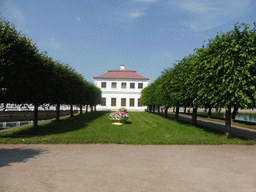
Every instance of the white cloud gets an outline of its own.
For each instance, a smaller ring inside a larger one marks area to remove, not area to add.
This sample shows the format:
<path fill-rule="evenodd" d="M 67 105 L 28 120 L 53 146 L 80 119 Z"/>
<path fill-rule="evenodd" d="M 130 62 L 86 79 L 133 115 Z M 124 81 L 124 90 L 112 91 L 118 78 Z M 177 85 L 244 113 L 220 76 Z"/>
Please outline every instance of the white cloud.
<path fill-rule="evenodd" d="M 23 24 L 24 20 L 25 22 L 25 17 L 22 12 L 18 9 L 16 5 L 10 1 L 3 1 L 3 5 L 2 10 L 3 15 L 8 19 L 10 19 L 16 23 L 16 22 L 20 24 Z"/>
<path fill-rule="evenodd" d="M 42 50 L 42 51 L 57 50 L 61 50 L 63 48 L 62 44 L 57 41 L 54 37 L 52 37 L 47 40 L 43 42 L 41 42 L 38 44 L 38 48 Z"/>
<path fill-rule="evenodd" d="M 145 12 L 139 11 L 133 11 L 129 12 L 126 14 L 128 17 L 133 19 L 136 18 L 140 17 L 145 15 Z"/>
<path fill-rule="evenodd" d="M 220 11 L 220 9 L 211 7 L 208 6 L 210 5 L 200 3 L 200 4 L 193 2 L 188 2 L 190 3 L 186 3 L 180 4 L 180 8 L 181 7 L 187 11 L 193 12 L 195 13 L 204 14 L 205 12 L 214 11 Z"/>
<path fill-rule="evenodd" d="M 59 43 L 53 36 L 52 38 L 48 40 L 48 43 L 50 47 L 56 50 L 62 49 L 62 47 L 61 43 Z"/>
<path fill-rule="evenodd" d="M 163 53 L 164 56 L 169 59 L 173 58 L 174 57 L 170 54 L 165 52 L 166 53 Z"/>
<path fill-rule="evenodd" d="M 81 22 L 80 17 L 77 17 L 76 19 L 80 24 Z"/>
<path fill-rule="evenodd" d="M 148 3 L 156 2 L 158 0 L 134 0 L 135 2 Z"/>
<path fill-rule="evenodd" d="M 24 14 L 18 7 L 15 3 L 10 0 L 0 0 L 0 15 L 1 15 L 11 23 L 13 23 L 14 24 L 17 31 L 21 31 L 21 33 L 26 34 L 27 34 L 30 32 L 26 27 L 25 22 L 26 24 L 26 18 Z"/>
<path fill-rule="evenodd" d="M 214 1 L 210 0 L 183 0 L 185 1 L 180 1 L 177 4 L 180 10 L 184 11 L 185 13 L 190 15 L 190 19 L 186 21 L 185 20 L 181 21 L 182 24 L 196 31 L 201 30 L 199 31 L 206 30 L 207 30 L 218 26 L 223 24 L 228 21 L 237 18 L 243 14 L 245 13 L 245 11 L 248 7 L 251 1 L 252 0 L 225 0 L 221 1 L 217 0 Z"/>

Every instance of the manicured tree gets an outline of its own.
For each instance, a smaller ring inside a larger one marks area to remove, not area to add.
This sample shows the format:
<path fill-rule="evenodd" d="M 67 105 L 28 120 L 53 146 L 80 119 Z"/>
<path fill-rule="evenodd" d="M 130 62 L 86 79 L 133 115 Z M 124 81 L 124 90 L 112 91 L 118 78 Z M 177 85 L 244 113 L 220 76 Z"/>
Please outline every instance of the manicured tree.
<path fill-rule="evenodd" d="M 93 106 L 97 106 L 96 105 L 101 103 L 101 93 L 102 95 L 101 89 L 97 87 L 92 83 L 88 82 L 88 101 L 84 104 L 89 105 L 90 105 L 91 109 L 92 112 L 93 110 Z"/>
<path fill-rule="evenodd" d="M 80 114 L 82 114 L 82 106 L 87 104 L 87 103 L 89 99 L 89 92 L 88 94 L 89 90 L 89 85 L 87 81 L 85 80 L 84 80 L 81 91 L 80 98 L 81 96 L 80 101 Z"/>
<path fill-rule="evenodd" d="M 87 107 L 87 111 L 88 109 L 89 105 L 91 109 L 91 107 L 94 99 L 93 96 L 94 98 L 93 88 L 93 84 L 89 82 L 88 81 L 89 86 L 88 87 L 88 92 L 87 96 L 88 98 L 86 102 Z M 92 108 L 91 111 L 92 113 Z"/>
<path fill-rule="evenodd" d="M 156 81 L 154 82 L 155 86 L 155 95 L 154 93 L 155 99 L 155 104 L 157 105 L 157 109 L 159 115 L 160 113 L 160 106 L 162 106 L 163 101 L 162 86 L 162 81 L 161 77 L 158 77 Z"/>
<path fill-rule="evenodd" d="M 0 24 L 1 28 L 0 36 L 1 36 L 1 79 L 1 102 L 8 103 L 6 102 L 15 103 L 33 103 L 35 107 L 34 114 L 34 126 L 37 126 L 37 108 L 40 103 L 42 104 L 49 101 L 49 92 L 50 88 L 44 85 L 49 85 L 50 79 L 47 73 L 47 71 L 51 70 L 52 66 L 44 62 L 41 55 L 38 51 L 37 47 L 32 42 L 29 38 L 22 34 L 17 32 L 14 26 L 12 26 L 7 22 L 1 20 Z"/>
<path fill-rule="evenodd" d="M 256 62 L 255 53 L 255 22 L 253 31 L 249 31 L 249 25 L 243 24 L 238 27 L 235 23 L 235 29 L 226 33 L 223 33 L 210 40 L 207 49 L 198 49 L 197 52 L 202 61 L 197 70 L 200 71 L 200 77 L 204 80 L 199 83 L 199 94 L 197 100 L 205 101 L 206 100 L 211 100 L 211 104 L 218 106 L 222 106 L 226 108 L 226 120 L 225 124 L 226 130 L 226 134 L 229 135 L 231 126 L 231 107 L 246 108 L 251 108 L 255 106 L 255 101 L 256 97 L 255 88 L 256 80 L 255 75 L 256 71 L 255 60 Z M 239 31 L 242 25 L 244 27 L 243 31 Z"/>
<path fill-rule="evenodd" d="M 14 103 L 18 102 L 22 100 L 27 100 L 28 98 L 23 88 L 29 87 L 31 83 L 31 79 L 29 79 L 28 72 L 33 65 L 36 65 L 36 57 L 37 51 L 35 46 L 33 46 L 31 42 L 23 35 L 17 32 L 14 26 L 8 22 L 1 20 L 1 25 L 0 23 L 1 29 L 0 36 L 1 42 L 1 66 L 0 71 L 1 79 L 1 86 L 2 94 L 1 102 L 10 102 Z M 14 95 L 14 92 L 19 93 Z"/>
<path fill-rule="evenodd" d="M 168 104 L 176 107 L 175 118 L 176 119 L 178 119 L 179 111 L 180 106 L 190 106 L 193 100 L 189 95 L 187 91 L 190 85 L 188 80 L 190 77 L 192 70 L 192 61 L 190 61 L 194 58 L 190 55 L 189 57 L 185 57 L 180 61 L 177 62 L 177 64 L 174 64 L 174 67 L 170 69 L 165 71 L 165 75 L 164 75 L 166 83 L 165 87 L 166 99 L 165 99 L 168 103 Z"/>
<path fill-rule="evenodd" d="M 66 80 L 64 81 L 65 93 L 64 100 L 63 100 L 65 104 L 69 104 L 70 106 L 70 116 L 73 117 L 73 105 L 76 104 L 80 104 L 80 97 L 83 79 L 83 77 L 79 74 L 72 68 L 67 66 L 66 64 L 64 79 Z"/>
<path fill-rule="evenodd" d="M 170 97 L 170 95 L 172 91 L 172 89 L 170 85 L 171 79 L 172 78 L 171 71 L 173 69 L 169 68 L 168 69 L 164 69 L 160 77 L 161 79 L 161 94 L 162 92 L 161 99 L 162 102 L 161 102 L 165 109 L 165 116 L 167 119 L 167 114 L 169 107 L 173 105 L 173 98 Z"/>
<path fill-rule="evenodd" d="M 84 79 L 80 76 L 82 75 L 77 74 L 73 68 L 72 68 L 67 64 L 60 63 L 59 61 L 54 61 L 55 65 L 54 66 L 54 70 L 53 87 L 54 87 L 52 95 L 52 99 L 51 103 L 57 103 L 56 112 L 56 120 L 59 120 L 60 106 L 60 104 L 72 104 L 71 107 L 71 116 L 73 116 L 73 104 L 77 104 L 75 103 L 78 102 L 78 97 L 81 97 L 81 85 L 79 88 L 79 86 L 83 80 Z M 80 91 L 78 91 L 79 89 L 80 87 Z"/>
<path fill-rule="evenodd" d="M 155 92 L 156 92 L 155 87 L 155 83 L 151 83 L 148 87 L 144 88 L 141 93 L 141 104 L 144 105 L 151 106 L 149 107 L 150 109 L 150 113 L 152 110 L 153 107 L 153 113 L 154 111 L 154 106 L 156 105 L 156 101 Z"/>
<path fill-rule="evenodd" d="M 37 54 L 38 60 L 39 69 L 35 69 L 33 70 L 37 76 L 34 76 L 35 88 L 33 88 L 32 97 L 32 102 L 34 105 L 34 126 L 37 126 L 38 118 L 38 107 L 40 104 L 49 103 L 52 101 L 53 94 L 54 88 L 54 77 L 55 73 L 54 68 L 55 68 L 55 64 L 52 59 L 47 57 L 48 56 L 41 54 Z"/>
<path fill-rule="evenodd" d="M 183 90 L 183 105 L 188 106 L 193 108 L 191 123 L 192 125 L 196 125 L 197 123 L 197 109 L 199 104 L 201 104 L 194 98 L 197 98 L 198 90 L 198 82 L 202 80 L 199 75 L 198 77 L 199 71 L 198 73 L 197 68 L 199 64 L 198 60 L 198 56 L 194 54 L 190 54 L 189 56 L 183 58 L 182 62 L 184 63 L 185 67 L 183 67 L 184 71 L 183 75 L 184 79 Z"/>
<path fill-rule="evenodd" d="M 95 112 L 96 110 L 96 105 L 100 104 L 101 102 L 101 98 L 102 92 L 100 88 L 95 86 L 93 83 L 92 87 L 93 85 L 94 95 L 94 100 Z"/>
<path fill-rule="evenodd" d="M 151 85 L 148 86 L 141 91 L 141 104 L 145 106 L 149 106 L 149 112 L 151 112 L 151 104 L 149 99 L 149 95 L 150 87 L 149 86 Z"/>
<path fill-rule="evenodd" d="M 171 76 L 171 80 L 170 84 L 171 88 L 169 89 L 173 90 L 170 92 L 170 98 L 172 98 L 172 103 L 175 107 L 176 105 L 175 119 L 178 120 L 179 110 L 180 106 L 182 106 L 184 102 L 185 96 L 185 84 L 184 80 L 186 69 L 185 71 L 186 65 L 186 63 L 179 61 L 177 65 L 174 65 L 174 67 L 170 74 Z"/>
<path fill-rule="evenodd" d="M 57 104 L 56 109 L 56 120 L 59 120 L 60 116 L 60 104 L 68 104 L 68 100 L 69 96 L 68 90 L 66 89 L 67 83 L 68 85 L 67 78 L 69 73 L 72 69 L 68 66 L 70 65 L 65 65 L 59 62 L 60 61 L 55 61 L 55 72 L 53 85 L 54 89 L 53 90 L 52 99 L 51 103 L 56 104 Z"/>

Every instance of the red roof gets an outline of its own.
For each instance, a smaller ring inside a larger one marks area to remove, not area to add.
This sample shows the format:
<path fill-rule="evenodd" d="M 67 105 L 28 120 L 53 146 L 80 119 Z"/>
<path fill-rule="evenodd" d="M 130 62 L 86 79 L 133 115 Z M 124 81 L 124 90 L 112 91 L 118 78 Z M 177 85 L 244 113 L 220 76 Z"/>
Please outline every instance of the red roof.
<path fill-rule="evenodd" d="M 97 77 L 92 77 L 95 79 L 135 79 L 150 80 L 149 78 L 144 77 L 140 75 L 135 71 L 131 70 L 108 70 L 108 72 L 102 75 Z"/>

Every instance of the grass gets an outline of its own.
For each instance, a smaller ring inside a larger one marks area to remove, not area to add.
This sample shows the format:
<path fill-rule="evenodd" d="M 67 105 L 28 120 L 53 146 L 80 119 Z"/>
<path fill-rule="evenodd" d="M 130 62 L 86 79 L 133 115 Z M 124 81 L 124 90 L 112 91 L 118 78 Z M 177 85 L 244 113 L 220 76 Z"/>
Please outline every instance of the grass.
<path fill-rule="evenodd" d="M 206 112 L 198 112 L 198 119 L 207 120 L 211 121 L 225 124 L 225 122 L 224 113 L 220 113 L 216 112 L 212 113 L 211 118 L 208 118 L 208 113 Z M 231 124 L 235 126 L 244 127 L 249 129 L 253 129 L 256 130 L 256 123 L 252 122 L 236 120 L 234 122 L 233 120 Z M 181 113 L 180 114 L 184 116 L 190 117 L 192 116 L 191 112 L 190 114 L 186 113 L 187 114 Z"/>
<path fill-rule="evenodd" d="M 244 145 L 255 145 L 256 141 L 244 138 L 225 136 L 223 132 L 205 127 L 194 126 L 184 123 L 165 118 L 155 114 L 143 112 L 129 112 L 130 117 L 126 124 L 120 126 L 112 125 L 112 122 L 108 118 L 109 112 L 94 112 L 76 116 L 63 118 L 59 121 L 52 120 L 52 121 L 41 124 L 35 128 L 30 125 L 18 129 L 6 130 L 0 132 L 0 143 L 3 144 L 66 144 L 93 144 L 98 143 L 113 144 L 117 144 L 154 145 L 170 145 L 202 145 L 200 144 L 209 145 L 235 144 Z"/>

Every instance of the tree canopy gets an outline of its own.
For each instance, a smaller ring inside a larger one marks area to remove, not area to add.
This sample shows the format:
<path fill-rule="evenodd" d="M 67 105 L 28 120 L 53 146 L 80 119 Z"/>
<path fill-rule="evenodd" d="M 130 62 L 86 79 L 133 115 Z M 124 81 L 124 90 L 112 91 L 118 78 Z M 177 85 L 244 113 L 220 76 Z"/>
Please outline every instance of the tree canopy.
<path fill-rule="evenodd" d="M 34 123 L 37 127 L 37 109 L 38 105 L 46 103 L 57 104 L 78 104 L 95 105 L 100 103 L 101 97 L 101 93 L 100 89 L 85 80 L 82 75 L 78 73 L 72 68 L 68 64 L 64 64 L 59 61 L 56 61 L 52 58 L 48 57 L 46 52 L 40 53 L 38 49 L 27 36 L 16 30 L 14 25 L 0 18 L 0 78 L 0 103 L 14 103 L 18 104 L 25 103 L 32 103 L 35 107 L 35 118 Z"/>
<path fill-rule="evenodd" d="M 165 69 L 155 82 L 152 83 L 149 87 L 142 91 L 143 104 L 148 105 L 176 106 L 176 110 L 179 110 L 179 106 L 188 107 L 192 107 L 196 110 L 199 107 L 209 108 L 216 107 L 224 107 L 226 110 L 226 122 L 227 134 L 230 134 L 231 118 L 231 108 L 255 108 L 256 94 L 255 88 L 256 82 L 256 53 L 256 48 L 255 44 L 256 40 L 256 23 L 254 23 L 254 28 L 250 30 L 248 24 L 240 24 L 236 23 L 234 29 L 226 33 L 219 33 L 215 38 L 210 39 L 206 47 L 195 49 L 193 53 L 174 64 L 172 68 Z M 158 96 L 156 92 L 161 92 Z M 153 97 L 159 97 L 158 99 Z"/>

